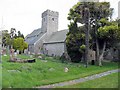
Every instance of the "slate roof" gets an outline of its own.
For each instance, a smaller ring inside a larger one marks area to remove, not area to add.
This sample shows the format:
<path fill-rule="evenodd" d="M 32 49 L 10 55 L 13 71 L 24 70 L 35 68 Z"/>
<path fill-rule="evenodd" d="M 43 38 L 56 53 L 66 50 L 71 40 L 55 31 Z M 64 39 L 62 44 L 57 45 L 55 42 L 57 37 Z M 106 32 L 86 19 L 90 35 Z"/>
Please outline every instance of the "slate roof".
<path fill-rule="evenodd" d="M 32 33 L 27 36 L 28 37 L 32 37 L 37 35 L 41 33 L 41 28 L 37 28 L 39 29 L 34 30 Z"/>
<path fill-rule="evenodd" d="M 40 37 L 41 39 L 41 36 L 45 33 L 41 32 L 41 29 L 40 28 L 35 30 L 30 34 L 28 35 L 27 36 L 25 41 L 30 45 L 33 45 Z"/>
<path fill-rule="evenodd" d="M 46 44 L 51 43 L 57 43 L 64 42 L 66 39 L 66 34 L 67 34 L 69 30 L 67 29 L 59 31 L 53 33 L 44 43 Z"/>

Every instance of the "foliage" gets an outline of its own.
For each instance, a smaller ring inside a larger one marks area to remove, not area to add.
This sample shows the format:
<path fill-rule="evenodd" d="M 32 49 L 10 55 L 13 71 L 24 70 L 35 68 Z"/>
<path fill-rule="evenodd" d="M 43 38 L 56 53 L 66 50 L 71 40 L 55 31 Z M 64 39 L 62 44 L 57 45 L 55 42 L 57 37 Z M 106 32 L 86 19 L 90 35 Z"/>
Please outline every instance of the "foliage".
<path fill-rule="evenodd" d="M 97 54 L 97 61 L 99 61 L 99 65 L 101 65 L 100 57 L 103 57 L 100 55 L 103 55 L 106 48 L 106 44 L 108 49 L 109 46 L 109 48 L 113 46 L 111 45 L 114 44 L 119 40 L 120 34 L 115 21 L 112 21 L 110 20 L 112 16 L 113 10 L 114 9 L 110 8 L 110 3 L 108 2 L 79 2 L 71 8 L 69 13 L 68 16 L 68 20 L 70 20 L 70 22 L 69 29 L 72 34 L 74 33 L 79 33 L 81 32 L 76 32 L 80 29 L 76 29 L 79 27 L 75 24 L 77 23 L 80 23 L 85 25 L 85 27 L 87 23 L 86 22 L 86 18 L 88 18 L 88 14 L 87 16 L 85 11 L 87 7 L 89 10 L 90 16 L 88 22 L 89 20 L 90 28 L 89 26 L 90 30 L 90 34 L 89 39 L 91 36 L 91 40 L 89 41 L 90 45 L 89 49 L 90 48 L 91 48 L 95 50 L 96 50 Z M 74 47 L 81 47 L 82 44 L 83 45 L 85 44 L 83 43 L 82 42 L 80 46 L 80 44 L 78 46 L 77 44 L 73 46 L 68 47 L 70 45 L 67 45 L 68 50 L 69 53 L 69 48 L 70 49 Z M 68 33 L 67 38 L 74 38 L 74 36 L 72 35 L 70 37 Z M 87 32 L 86 31 L 86 29 L 82 30 L 84 31 L 83 33 Z M 71 40 L 67 40 L 69 41 L 67 43 L 71 42 Z M 74 39 L 74 43 L 76 40 L 77 39 Z M 71 22 L 74 23 L 74 24 L 71 24 Z M 77 52 L 73 52 L 74 54 Z M 116 42 L 111 42 L 114 41 Z M 72 50 L 70 51 L 71 52 L 72 52 Z M 81 49 L 80 51 L 82 51 Z"/>
<path fill-rule="evenodd" d="M 8 47 L 9 45 L 10 49 L 13 45 L 14 43 L 14 48 L 17 49 L 15 48 L 20 46 L 16 46 L 15 45 L 16 42 L 14 42 L 14 39 L 21 38 L 23 38 L 24 41 L 24 35 L 20 33 L 22 32 L 18 31 L 18 34 L 16 34 L 16 29 L 15 28 L 11 28 L 10 32 L 9 34 L 8 30 L 3 30 L 2 33 L 2 46 L 4 46 Z M 28 46 L 27 43 L 24 43 L 24 47 L 23 45 L 24 49 L 27 49 Z M 18 43 L 22 43 L 18 41 L 17 43 Z M 19 44 L 16 44 L 17 45 Z M 20 47 L 20 49 L 21 49 L 21 48 Z"/>
<path fill-rule="evenodd" d="M 73 23 L 71 22 L 69 26 L 69 33 L 67 35 L 66 42 L 67 50 L 72 62 L 80 62 L 80 60 L 82 56 L 83 52 L 81 50 L 80 46 L 84 44 L 85 35 L 83 31 L 84 27 L 79 27 L 78 29 L 77 24 L 78 23 Z"/>
<path fill-rule="evenodd" d="M 10 38 L 10 33 L 9 35 L 8 30 L 3 30 L 2 33 L 2 46 L 6 46 L 10 45 L 8 46 L 12 45 L 12 42 Z"/>
<path fill-rule="evenodd" d="M 27 49 L 28 45 L 24 40 L 24 39 L 20 37 L 15 39 L 14 40 L 13 45 L 14 49 L 19 50 L 22 52 L 24 49 Z"/>
<path fill-rule="evenodd" d="M 14 38 L 19 38 L 20 37 L 24 39 L 24 35 L 20 33 L 22 32 L 18 31 L 17 34 L 15 34 Z"/>

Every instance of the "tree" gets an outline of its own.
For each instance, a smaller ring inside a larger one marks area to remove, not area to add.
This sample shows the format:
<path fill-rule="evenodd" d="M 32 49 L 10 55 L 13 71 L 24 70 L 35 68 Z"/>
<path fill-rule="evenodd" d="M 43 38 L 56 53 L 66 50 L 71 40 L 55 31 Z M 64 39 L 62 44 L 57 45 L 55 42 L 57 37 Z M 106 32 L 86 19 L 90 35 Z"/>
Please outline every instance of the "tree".
<path fill-rule="evenodd" d="M 24 52 L 22 51 L 28 48 L 28 44 L 25 42 L 23 38 L 20 37 L 15 39 L 14 38 L 13 47 L 15 50 L 19 50 L 20 52 Z"/>
<path fill-rule="evenodd" d="M 16 29 L 15 28 L 11 28 L 10 33 L 11 39 L 13 39 L 16 33 Z"/>
<path fill-rule="evenodd" d="M 86 25 L 85 20 L 86 22 L 85 15 L 86 15 L 85 10 L 87 8 L 89 9 L 90 15 L 89 19 L 90 31 L 91 36 L 89 37 L 92 37 L 92 41 L 93 39 L 92 43 L 96 45 L 92 45 L 96 48 L 93 49 L 96 51 L 96 61 L 98 61 L 98 65 L 102 66 L 101 65 L 101 63 L 99 59 L 101 58 L 99 58 L 100 56 L 100 48 L 101 50 L 100 46 L 101 46 L 100 44 L 102 43 L 99 43 L 100 41 L 97 35 L 98 35 L 98 28 L 101 27 L 100 22 L 100 20 L 104 18 L 105 19 L 109 20 L 110 17 L 111 19 L 112 14 L 112 10 L 114 10 L 110 8 L 110 3 L 108 2 L 82 2 L 80 3 L 80 2 L 78 3 L 71 8 L 69 13 L 68 16 L 68 21 L 69 19 L 71 23 L 71 21 L 74 22 L 84 24 Z M 102 25 L 104 26 L 103 22 Z M 93 32 L 93 36 L 92 34 Z M 93 48 L 92 46 L 91 48 Z"/>
<path fill-rule="evenodd" d="M 9 34 L 8 30 L 3 30 L 2 33 L 2 46 L 5 47 L 6 47 L 12 44 L 12 42 L 10 38 L 10 34 Z"/>
<path fill-rule="evenodd" d="M 67 51 L 70 57 L 72 62 L 80 62 L 81 60 L 81 58 L 84 53 L 83 48 L 80 47 L 85 44 L 84 40 L 85 42 L 85 35 L 83 29 L 84 31 L 84 27 L 77 27 L 77 23 L 73 23 L 71 22 L 69 26 L 68 24 L 69 29 L 69 33 L 67 35 L 66 41 Z"/>
<path fill-rule="evenodd" d="M 11 28 L 10 33 L 10 39 L 12 44 L 8 47 L 12 48 L 13 46 L 13 40 L 16 34 L 16 29 L 15 28 Z"/>
<path fill-rule="evenodd" d="M 103 60 L 103 56 L 106 48 L 111 48 L 112 47 L 113 48 L 114 47 L 117 42 L 118 44 L 118 42 L 120 39 L 120 29 L 119 31 L 117 23 L 113 22 L 109 22 L 109 20 L 107 23 L 107 19 L 105 22 L 101 22 L 103 23 L 101 24 L 105 23 L 104 24 L 104 26 L 99 28 L 98 31 L 98 36 L 97 34 L 98 38 L 100 44 L 101 42 L 102 50 L 101 48 L 101 53 L 99 57 L 99 65 L 102 66 L 101 60 L 102 61 Z"/>
<path fill-rule="evenodd" d="M 16 37 L 22 37 L 24 40 L 24 35 L 20 33 L 22 32 L 18 31 L 18 36 Z"/>

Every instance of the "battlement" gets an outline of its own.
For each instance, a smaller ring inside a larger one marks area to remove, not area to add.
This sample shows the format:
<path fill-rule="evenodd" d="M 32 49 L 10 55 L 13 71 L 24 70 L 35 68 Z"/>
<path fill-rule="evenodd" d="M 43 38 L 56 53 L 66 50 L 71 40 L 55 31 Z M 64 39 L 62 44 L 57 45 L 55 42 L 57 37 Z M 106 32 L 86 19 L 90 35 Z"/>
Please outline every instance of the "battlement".
<path fill-rule="evenodd" d="M 59 13 L 57 11 L 53 11 L 48 9 L 42 13 L 42 18 L 46 16 L 47 15 L 57 17 L 59 16 Z"/>

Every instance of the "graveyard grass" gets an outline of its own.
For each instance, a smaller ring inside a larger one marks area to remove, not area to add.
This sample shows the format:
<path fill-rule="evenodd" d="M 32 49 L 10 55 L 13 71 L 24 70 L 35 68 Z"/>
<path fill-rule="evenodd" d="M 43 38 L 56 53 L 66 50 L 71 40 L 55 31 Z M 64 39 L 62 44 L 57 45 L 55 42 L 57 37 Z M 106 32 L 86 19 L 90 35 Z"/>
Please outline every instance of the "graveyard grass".
<path fill-rule="evenodd" d="M 100 87 L 105 88 L 118 88 L 118 83 L 119 85 L 118 80 L 118 73 L 114 73 L 112 74 L 111 74 L 107 76 L 102 77 L 94 80 L 87 81 L 82 83 L 76 84 L 70 86 L 58 87 L 61 88 L 102 88 Z M 119 72 L 119 74 L 120 74 L 120 73 Z"/>
<path fill-rule="evenodd" d="M 118 68 L 118 64 L 113 62 L 108 62 L 106 63 L 104 62 L 102 67 L 90 65 L 89 66 L 88 68 L 85 68 L 83 64 L 77 63 L 63 63 L 59 60 L 51 57 L 45 57 L 45 60 L 37 59 L 36 57 L 36 62 L 34 63 L 18 63 L 8 62 L 9 58 L 9 56 L 3 56 L 2 59 L 2 87 L 5 88 L 28 88 L 40 86 L 49 84 L 53 84 L 54 83 L 66 81 L 75 79 L 80 78 L 102 72 Z M 17 57 L 25 59 L 30 58 L 29 56 L 21 55 L 20 55 Z M 64 72 L 64 68 L 67 67 L 69 68 L 69 70 L 68 72 Z M 14 70 L 15 71 L 10 71 L 10 70 Z M 48 62 L 45 62 L 46 61 Z"/>

